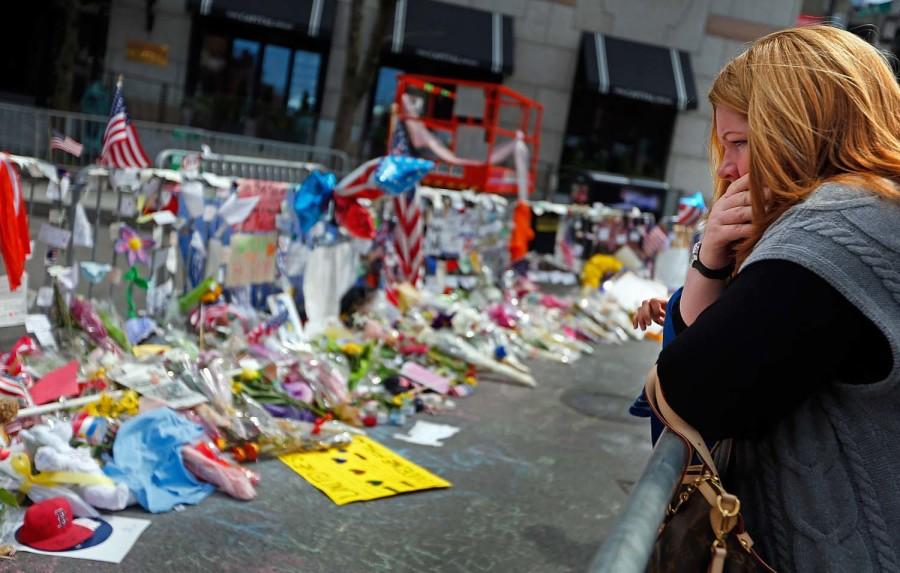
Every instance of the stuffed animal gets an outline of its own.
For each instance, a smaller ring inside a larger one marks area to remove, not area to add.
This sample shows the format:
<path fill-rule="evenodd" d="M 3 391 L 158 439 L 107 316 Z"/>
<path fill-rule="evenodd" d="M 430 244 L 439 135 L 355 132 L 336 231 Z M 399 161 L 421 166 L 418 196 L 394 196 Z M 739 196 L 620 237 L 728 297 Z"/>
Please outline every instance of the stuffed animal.
<path fill-rule="evenodd" d="M 89 448 L 74 448 L 69 445 L 72 435 L 72 425 L 65 422 L 51 425 L 42 424 L 22 431 L 21 435 L 25 442 L 34 453 L 34 464 L 36 469 L 42 472 L 65 471 L 106 478 L 100 465 L 91 455 Z M 108 510 L 120 510 L 134 502 L 126 484 L 109 481 L 105 484 L 75 485 L 71 487 L 88 503 L 97 508 Z"/>

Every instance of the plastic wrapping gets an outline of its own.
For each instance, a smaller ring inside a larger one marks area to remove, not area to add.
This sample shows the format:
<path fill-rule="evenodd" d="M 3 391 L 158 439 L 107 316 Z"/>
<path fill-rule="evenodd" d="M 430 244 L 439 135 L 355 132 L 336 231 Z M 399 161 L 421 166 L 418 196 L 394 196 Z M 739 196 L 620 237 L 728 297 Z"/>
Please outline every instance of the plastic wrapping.
<path fill-rule="evenodd" d="M 115 348 L 115 344 L 108 332 L 100 316 L 91 303 L 79 297 L 75 297 L 72 301 L 70 307 L 71 314 L 76 323 L 89 337 L 96 345 L 106 349 L 111 350 Z"/>
<path fill-rule="evenodd" d="M 248 500 L 255 498 L 257 493 L 253 482 L 252 473 L 224 460 L 215 452 L 214 448 L 204 443 L 193 446 L 183 446 L 181 450 L 184 464 L 193 475 L 201 480 L 212 484 L 235 499 Z M 258 482 L 258 475 L 255 480 Z"/>

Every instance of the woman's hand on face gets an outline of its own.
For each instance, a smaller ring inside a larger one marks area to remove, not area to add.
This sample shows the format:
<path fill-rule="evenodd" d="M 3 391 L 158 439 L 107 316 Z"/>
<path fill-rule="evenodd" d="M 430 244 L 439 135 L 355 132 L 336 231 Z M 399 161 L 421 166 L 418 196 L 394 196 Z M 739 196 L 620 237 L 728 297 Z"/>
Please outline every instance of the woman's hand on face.
<path fill-rule="evenodd" d="M 716 201 L 712 207 L 703 239 L 700 257 L 702 264 L 711 269 L 719 269 L 727 267 L 733 260 L 732 244 L 749 237 L 752 232 L 752 212 L 748 173 L 731 183 L 722 197 Z"/>
<path fill-rule="evenodd" d="M 650 325 L 651 321 L 663 326 L 666 315 L 666 306 L 668 301 L 665 299 L 649 299 L 644 301 L 633 317 L 633 324 L 634 328 L 639 328 L 644 331 Z"/>

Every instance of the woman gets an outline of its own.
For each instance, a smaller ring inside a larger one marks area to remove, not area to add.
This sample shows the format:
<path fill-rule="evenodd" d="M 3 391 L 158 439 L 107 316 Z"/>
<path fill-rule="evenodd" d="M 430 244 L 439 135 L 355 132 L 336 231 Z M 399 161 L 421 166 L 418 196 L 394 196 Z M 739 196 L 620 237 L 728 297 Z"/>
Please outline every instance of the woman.
<path fill-rule="evenodd" d="M 900 571 L 900 334 L 900 89 L 883 55 L 854 35 L 834 28 L 817 26 L 782 31 L 763 37 L 719 72 L 709 95 L 715 109 L 711 145 L 719 201 L 732 204 L 727 210 L 751 207 L 752 226 L 704 239 L 699 258 L 708 269 L 739 268 L 727 289 L 708 287 L 715 299 L 662 351 L 656 368 L 662 392 L 670 405 L 708 440 L 734 438 L 735 455 L 724 485 L 740 497 L 747 528 L 766 560 L 779 571 Z M 747 160 L 732 171 L 722 169 L 738 156 Z"/>
<path fill-rule="evenodd" d="M 663 326 L 663 349 L 692 323 L 723 291 L 734 270 L 735 262 L 734 244 L 749 238 L 753 231 L 748 181 L 749 157 L 747 142 L 747 122 L 745 117 L 725 106 L 719 106 L 715 112 L 717 137 L 722 146 L 722 159 L 716 161 L 715 173 L 718 179 L 728 183 L 728 187 L 718 189 L 707 221 L 703 241 L 695 247 L 692 263 L 686 277 L 685 286 L 679 289 L 668 299 L 646 299 L 633 317 L 633 327 L 645 330 L 652 321 Z M 643 392 L 629 410 L 632 415 L 651 418 L 651 436 L 654 445 L 664 427 L 653 414 Z"/>

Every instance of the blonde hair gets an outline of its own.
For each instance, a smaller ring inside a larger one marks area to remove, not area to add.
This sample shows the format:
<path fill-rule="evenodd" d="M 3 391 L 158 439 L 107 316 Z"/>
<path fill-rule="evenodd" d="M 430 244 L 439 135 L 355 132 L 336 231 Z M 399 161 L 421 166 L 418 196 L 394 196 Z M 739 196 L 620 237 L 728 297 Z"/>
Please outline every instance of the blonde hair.
<path fill-rule="evenodd" d="M 779 31 L 759 39 L 722 69 L 714 81 L 709 97 L 713 106 L 726 106 L 748 117 L 749 177 L 752 200 L 754 235 L 736 248 L 737 263 L 743 261 L 768 226 L 825 182 L 834 181 L 858 185 L 887 198 L 900 201 L 900 88 L 884 55 L 852 33 L 826 26 L 810 26 Z M 710 156 L 717 199 L 725 192 L 729 182 L 717 177 L 715 170 L 725 153 L 718 139 L 714 117 L 710 138 Z M 766 198 L 763 189 L 771 190 Z"/>

